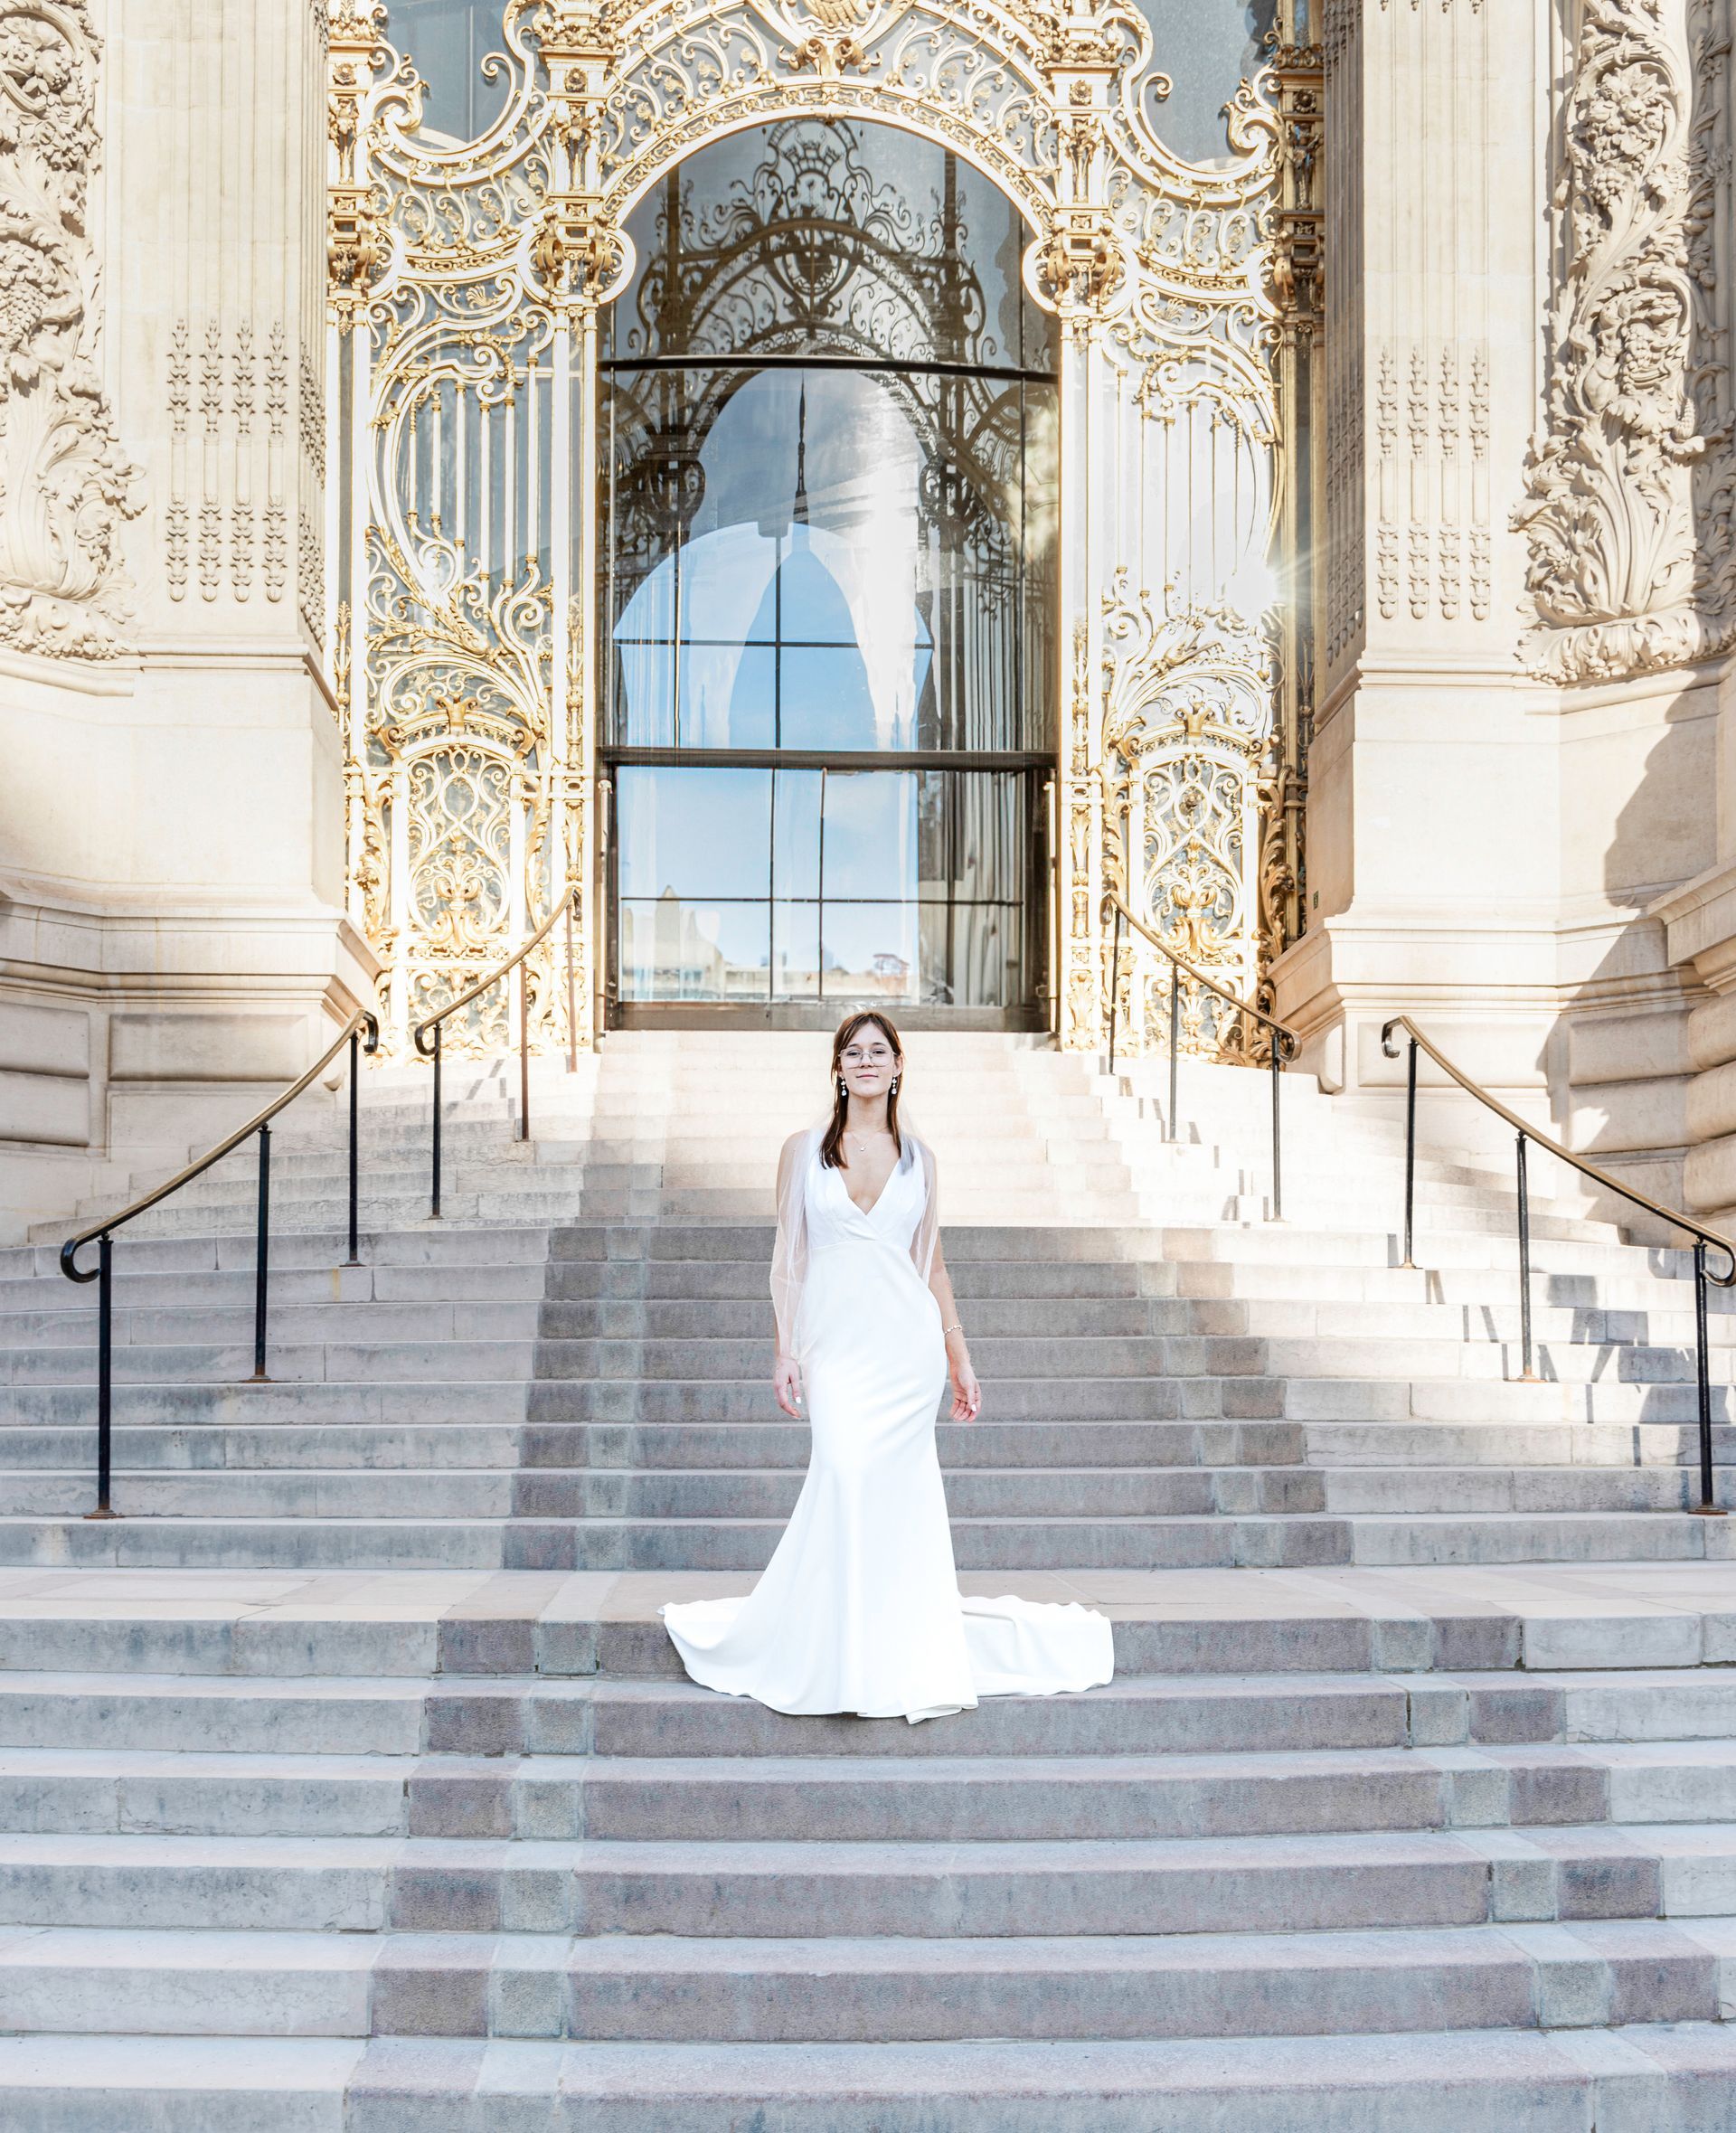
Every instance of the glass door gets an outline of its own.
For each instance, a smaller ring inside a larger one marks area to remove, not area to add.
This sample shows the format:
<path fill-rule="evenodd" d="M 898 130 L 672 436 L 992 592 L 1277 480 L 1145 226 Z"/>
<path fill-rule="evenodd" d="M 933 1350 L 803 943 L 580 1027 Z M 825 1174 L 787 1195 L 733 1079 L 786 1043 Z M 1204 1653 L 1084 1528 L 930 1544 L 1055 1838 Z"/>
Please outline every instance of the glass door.
<path fill-rule="evenodd" d="M 802 119 L 751 129 L 698 153 L 634 212 L 635 280 L 609 311 L 601 378 L 605 763 L 612 783 L 610 1009 L 617 1020 L 686 1019 L 733 1011 L 760 1019 L 828 1021 L 850 1003 L 882 1002 L 904 1015 L 1043 1027 L 1046 983 L 1043 778 L 1053 772 L 1052 532 L 1054 324 L 1027 301 L 1017 271 L 1029 234 L 1005 196 L 941 148 L 875 125 Z"/>

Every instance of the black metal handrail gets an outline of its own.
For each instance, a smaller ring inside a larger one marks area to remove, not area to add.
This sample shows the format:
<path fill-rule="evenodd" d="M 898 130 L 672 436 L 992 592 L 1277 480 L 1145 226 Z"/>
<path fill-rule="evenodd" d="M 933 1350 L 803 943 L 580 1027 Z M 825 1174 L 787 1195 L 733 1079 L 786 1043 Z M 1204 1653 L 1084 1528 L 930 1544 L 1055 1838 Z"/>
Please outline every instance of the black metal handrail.
<path fill-rule="evenodd" d="M 1169 1013 L 1169 1094 L 1165 1139 L 1175 1140 L 1178 1095 L 1181 978 L 1184 973 L 1234 1010 L 1259 1022 L 1270 1034 L 1272 1192 L 1271 1220 L 1282 1221 L 1280 1093 L 1279 1078 L 1285 1062 L 1296 1057 L 1300 1043 L 1297 1034 L 1266 1011 L 1239 997 L 1178 954 L 1148 925 L 1137 917 L 1114 890 L 1107 890 L 1104 898 L 1115 911 L 1108 1071 L 1113 1076 L 1115 1066 L 1122 926 L 1127 924 L 1168 959 L 1171 969 Z"/>
<path fill-rule="evenodd" d="M 580 883 L 571 879 L 544 920 L 511 956 L 441 1008 L 412 1026 L 416 1052 L 433 1062 L 430 1220 L 441 1218 L 442 1147 L 442 1062 L 441 1030 L 445 1020 L 483 995 L 517 968 L 522 970 L 518 987 L 521 1097 L 518 1139 L 528 1142 L 530 1135 L 530 1087 L 528 1027 L 528 990 L 521 966 L 564 916 L 567 923 L 566 970 L 570 1071 L 576 1067 L 572 911 Z M 423 1041 L 431 1031 L 432 1045 Z"/>
<path fill-rule="evenodd" d="M 1736 1287 L 1736 1243 L 1722 1232 L 1626 1184 L 1527 1122 L 1454 1064 L 1405 1014 L 1391 1017 L 1382 1028 L 1382 1052 L 1392 1060 L 1401 1056 L 1392 1036 L 1401 1028 L 1408 1036 L 1404 1239 L 1403 1267 L 1413 1268 L 1417 1081 L 1418 1052 L 1425 1052 L 1451 1081 L 1515 1130 L 1517 1221 L 1520 1276 L 1522 1381 L 1538 1382 L 1533 1360 L 1527 1142 L 1533 1142 L 1589 1179 L 1694 1239 L 1699 1442 L 1702 1498 L 1694 1512 L 1710 1517 L 1727 1515 L 1715 1505 L 1711 1413 L 1706 1281 L 1723 1288 Z M 1708 1246 L 1722 1251 L 1729 1261 L 1728 1270 L 1719 1274 L 1707 1269 Z"/>
<path fill-rule="evenodd" d="M 297 1080 L 213 1147 L 121 1211 L 64 1241 L 58 1258 L 62 1274 L 78 1284 L 99 1280 L 98 1503 L 90 1518 L 116 1517 L 110 1506 L 112 1414 L 112 1232 L 178 1191 L 257 1133 L 259 1137 L 259 1170 L 257 1189 L 254 1367 L 250 1383 L 267 1383 L 270 1121 L 318 1079 L 346 1043 L 350 1051 L 349 1083 L 348 1258 L 344 1264 L 358 1265 L 359 1137 L 359 1057 L 378 1051 L 379 1024 L 373 1012 L 358 1008 L 327 1050 Z M 83 1269 L 76 1264 L 79 1251 L 93 1239 L 99 1241 L 99 1264 Z"/>

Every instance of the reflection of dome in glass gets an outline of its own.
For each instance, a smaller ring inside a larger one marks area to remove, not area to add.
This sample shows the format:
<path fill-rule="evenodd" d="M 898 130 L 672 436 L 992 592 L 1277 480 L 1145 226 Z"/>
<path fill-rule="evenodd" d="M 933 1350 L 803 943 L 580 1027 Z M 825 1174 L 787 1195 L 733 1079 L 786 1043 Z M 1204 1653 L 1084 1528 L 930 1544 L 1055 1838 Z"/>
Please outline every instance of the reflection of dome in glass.
<path fill-rule="evenodd" d="M 753 524 L 735 524 L 693 539 L 658 564 L 630 598 L 615 629 L 618 642 L 670 637 L 680 573 L 683 744 L 698 748 L 728 748 L 766 740 L 767 656 L 779 657 L 783 746 L 890 751 L 915 745 L 916 718 L 933 653 L 929 627 L 913 603 L 908 557 L 879 555 L 874 547 L 819 527 L 793 525 L 782 537 L 768 537 Z M 623 668 L 629 724 L 649 726 L 659 713 L 662 665 L 629 661 Z"/>

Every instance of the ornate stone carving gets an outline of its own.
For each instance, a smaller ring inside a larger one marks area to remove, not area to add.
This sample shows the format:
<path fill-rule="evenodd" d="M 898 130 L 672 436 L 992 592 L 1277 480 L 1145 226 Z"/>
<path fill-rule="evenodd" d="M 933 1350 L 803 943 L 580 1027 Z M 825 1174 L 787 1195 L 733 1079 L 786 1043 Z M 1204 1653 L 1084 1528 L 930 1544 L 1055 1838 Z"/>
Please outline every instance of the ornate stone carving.
<path fill-rule="evenodd" d="M 137 472 L 122 448 L 95 360 L 99 326 L 96 269 L 86 221 L 86 185 L 99 156 L 93 102 L 99 47 L 86 0 L 0 0 L 0 645 L 49 656 L 106 658 L 119 653 L 129 589 L 117 551 L 118 526 L 142 508 Z"/>
<path fill-rule="evenodd" d="M 1707 648 L 1708 621 L 1697 599 L 1693 469 L 1709 448 L 1692 398 L 1695 297 L 1689 270 L 1691 66 L 1683 0 L 1585 0 L 1573 80 L 1564 113 L 1562 173 L 1556 198 L 1567 260 L 1565 281 L 1552 323 L 1553 354 L 1545 435 L 1534 441 L 1527 467 L 1528 499 L 1514 517 L 1529 540 L 1527 586 L 1539 618 L 1530 648 L 1533 671 L 1565 682 L 1590 680 L 1683 662 Z"/>

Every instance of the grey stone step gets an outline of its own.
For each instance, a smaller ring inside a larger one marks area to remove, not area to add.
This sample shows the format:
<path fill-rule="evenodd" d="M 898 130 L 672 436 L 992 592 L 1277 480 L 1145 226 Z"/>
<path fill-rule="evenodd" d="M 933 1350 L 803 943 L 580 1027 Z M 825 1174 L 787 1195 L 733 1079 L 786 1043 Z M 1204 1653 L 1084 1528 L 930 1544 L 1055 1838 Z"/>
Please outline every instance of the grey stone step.
<path fill-rule="evenodd" d="M 1078 1468 L 1034 1465 L 1013 1469 L 972 1468 L 946 1474 L 947 1502 L 954 1520 L 1203 1516 L 1218 1511 L 1241 1515 L 1320 1511 L 1324 1508 L 1322 1477 L 1297 1471 L 1093 1466 Z M 520 1473 L 513 1498 L 515 1515 L 533 1518 L 788 1518 L 803 1484 L 800 1473 L 786 1469 L 611 1471 L 593 1468 L 566 1474 L 549 1471 Z M 0 1504 L 5 1501 L 10 1477 L 0 1477 Z"/>
<path fill-rule="evenodd" d="M 207 1419 L 180 1425 L 122 1423 L 113 1430 L 113 1458 L 118 1470 L 355 1468 L 522 1466 L 526 1471 L 602 1468 L 650 1470 L 760 1467 L 801 1472 L 808 1463 L 809 1436 L 806 1426 L 768 1421 L 735 1424 L 515 1424 L 432 1420 L 416 1423 L 295 1421 L 253 1424 Z M 1304 1432 L 1290 1423 L 1049 1422 L 941 1424 L 937 1434 L 944 1468 L 995 1471 L 1064 1465 L 1175 1469 L 1199 1467 L 1295 1467 L 1303 1456 Z M 0 1469 L 95 1469 L 96 1427 L 44 1422 L 0 1428 Z"/>
<path fill-rule="evenodd" d="M 431 1936 L 51 1929 L 0 1949 L 0 2004 L 12 2032 L 178 2034 L 190 2024 L 227 2035 L 546 2035 L 552 2024 L 572 2038 L 901 2043 L 991 2036 L 1151 2039 L 1493 2026 L 1524 2029 L 1585 2015 L 1591 2002 L 1607 2020 L 1693 2021 L 1716 2017 L 1719 1956 L 1710 1940 L 1647 1921 L 1608 1925 L 1399 1932 L 992 1940 L 645 1940 L 500 1935 Z"/>
<path fill-rule="evenodd" d="M 779 1413 L 771 1394 L 769 1365 L 766 1373 L 734 1379 L 540 1379 L 527 1387 L 527 1419 L 539 1423 L 775 1423 Z M 1181 1381 L 1163 1376 L 1127 1374 L 1110 1377 L 1003 1378 L 993 1383 L 988 1410 L 994 1420 L 1005 1421 L 1154 1421 L 1180 1420 L 1182 1413 Z M 1280 1420 L 1277 1402 L 1264 1390 L 1269 1381 L 1252 1380 L 1258 1402 L 1244 1418 L 1232 1412 L 1231 1419 Z M 1219 1388 L 1202 1380 L 1204 1390 L 1199 1404 L 1203 1416 L 1216 1420 L 1222 1410 Z"/>
<path fill-rule="evenodd" d="M 955 1560 L 960 1571 L 1257 1564 L 1269 1567 L 1347 1562 L 1349 1543 L 1343 1523 L 1307 1515 L 1212 1515 L 1199 1516 L 1006 1516 L 955 1518 L 952 1537 Z M 763 1569 L 783 1529 L 783 1520 L 596 1517 L 577 1523 L 564 1517 L 538 1523 L 519 1519 L 508 1530 L 508 1566 L 549 1570 Z"/>
<path fill-rule="evenodd" d="M 511 1303 L 498 1298 L 399 1302 L 312 1303 L 272 1296 L 267 1327 L 274 1344 L 289 1347 L 354 1342 L 420 1344 L 474 1340 L 536 1339 L 544 1308 L 537 1298 Z M 237 1347 L 251 1345 L 255 1318 L 251 1297 L 243 1303 L 238 1294 L 227 1303 L 193 1306 L 116 1308 L 111 1333 L 117 1347 L 206 1345 L 220 1340 Z M 0 1317 L 0 1348 L 28 1351 L 46 1345 L 70 1345 L 93 1352 L 97 1330 L 95 1300 L 87 1290 L 79 1297 L 82 1308 L 7 1313 Z M 632 1306 L 610 1305 L 599 1308 L 633 1309 Z"/>
<path fill-rule="evenodd" d="M 1736 1887 L 1736 1829 L 1677 1824 L 1656 1829 L 1423 1832 L 1020 1843 L 750 1843 L 518 1840 L 508 1845 L 457 1840 L 0 1834 L 0 1924 L 222 1930 L 668 1934 L 732 1938 L 1018 1936 L 1021 1921 L 1040 1916 L 1051 1935 L 1298 1932 L 1575 1920 L 1722 1915 Z"/>
<path fill-rule="evenodd" d="M 515 1425 L 433 1421 L 417 1424 L 286 1424 L 275 1427 L 207 1423 L 191 1427 L 121 1426 L 113 1430 L 113 1459 L 116 1471 L 179 1472 L 220 1469 L 233 1473 L 335 1468 L 375 1471 L 427 1468 L 517 1468 L 522 1431 Z M 83 1477 L 95 1472 L 97 1437 L 94 1423 L 87 1427 L 0 1427 L 0 1471 L 71 1469 Z"/>
<path fill-rule="evenodd" d="M 271 1378 L 315 1383 L 335 1380 L 373 1383 L 409 1379 L 449 1384 L 480 1380 L 496 1383 L 530 1374 L 536 1349 L 533 1341 L 475 1338 L 403 1343 L 390 1340 L 297 1344 L 272 1336 L 268 1339 L 267 1371 Z M 115 1381 L 193 1383 L 243 1381 L 252 1375 L 254 1351 L 250 1339 L 245 1346 L 209 1345 L 116 1346 L 112 1367 Z M 96 1349 L 70 1345 L 38 1349 L 20 1348 L 0 1356 L 14 1387 L 64 1383 L 76 1376 L 90 1382 L 95 1375 Z"/>
<path fill-rule="evenodd" d="M 390 1427 L 439 1420 L 458 1423 L 508 1424 L 524 1420 L 530 1381 L 429 1382 L 407 1379 L 398 1382 L 285 1380 L 264 1383 L 116 1382 L 113 1392 L 114 1426 L 196 1429 L 223 1425 L 341 1427 L 348 1422 Z M 95 1423 L 95 1375 L 54 1384 L 0 1386 L 0 1424 L 15 1428 L 70 1428 Z"/>
<path fill-rule="evenodd" d="M 1506 1422 L 1431 1422 L 1410 1420 L 1400 1422 L 1316 1423 L 1302 1429 L 1307 1463 L 1314 1468 L 1449 1468 L 1459 1471 L 1520 1465 L 1540 1468 L 1625 1468 L 1697 1462 L 1700 1435 L 1694 1422 L 1636 1422 L 1621 1430 L 1603 1430 L 1573 1420 L 1517 1425 Z M 1736 1429 L 1719 1421 L 1712 1431 L 1715 1464 L 1736 1463 Z"/>
<path fill-rule="evenodd" d="M 482 1470 L 456 1464 L 334 1468 L 216 1466 L 134 1469 L 118 1461 L 113 1473 L 111 1506 L 125 1518 L 250 1517 L 678 1521 L 788 1519 L 801 1488 L 799 1473 L 771 1470 L 520 1472 L 502 1463 Z M 946 1496 L 954 1518 L 962 1521 L 1206 1517 L 1220 1512 L 1244 1516 L 1318 1513 L 1325 1508 L 1322 1477 L 1295 1469 L 1034 1468 L 1007 1471 L 972 1469 L 948 1477 Z M 0 1468 L 0 1517 L 41 1517 L 80 1509 L 90 1468 L 85 1464 L 60 1472 Z"/>
<path fill-rule="evenodd" d="M 145 1520 L 215 1517 L 428 1521 L 502 1520 L 514 1515 L 524 1494 L 514 1471 L 504 1466 L 476 1470 L 458 1466 L 321 1469 L 222 1467 L 131 1471 L 117 1464 L 112 1476 L 111 1507 L 119 1518 Z M 78 1515 L 90 1490 L 91 1468 L 57 1473 L 0 1470 L 0 1520 Z"/>
<path fill-rule="evenodd" d="M 1363 1515 L 1346 1518 L 1353 1562 L 1393 1564 L 1731 1560 L 1736 1554 L 1736 1539 L 1727 1521 L 1665 1512 L 1593 1512 Z"/>
<path fill-rule="evenodd" d="M 610 1758 L 97 1748 L 0 1748 L 0 1818 L 18 1833 L 499 1837 L 728 1841 L 1066 1839 L 1087 1828 L 1106 1839 L 1661 1821 L 1736 1822 L 1736 1745 L 1718 1741 L 1660 1743 L 1154 1756 L 921 1759 L 907 1766 L 894 1757 Z"/>
<path fill-rule="evenodd" d="M 788 1717 L 760 1706 L 705 1694 L 684 1681 L 599 1681 L 591 1703 L 593 1751 L 600 1757 L 877 1756 L 926 1762 L 930 1757 L 1166 1754 L 1400 1747 L 1412 1742 L 1414 1696 L 1405 1683 L 1389 1676 L 1240 1675 L 1223 1679 L 1124 1677 L 1102 1690 L 1052 1699 L 991 1699 L 948 1720 L 944 1731 L 892 1722 Z M 452 1731 L 443 1737 L 457 1753 L 514 1747 L 513 1713 L 481 1700 L 451 1706 Z M 1469 1710 L 1463 1692 L 1449 1691 L 1418 1717 L 1419 1741 L 1433 1745 L 1462 1739 Z M 1445 1732 L 1432 1725 L 1438 1702 Z"/>
<path fill-rule="evenodd" d="M 937 1429 L 937 1446 L 943 1468 L 1020 1468 L 1053 1463 L 1168 1468 L 1204 1465 L 1292 1465 L 1302 1456 L 1304 1431 L 1288 1423 L 1047 1420 L 1005 1421 L 979 1420 L 971 1425 L 941 1420 Z M 810 1438 L 806 1425 L 769 1420 L 737 1423 L 626 1423 L 538 1421 L 525 1427 L 523 1459 L 528 1468 L 609 1467 L 650 1469 L 746 1466 L 806 1468 Z"/>
<path fill-rule="evenodd" d="M 1637 1921 L 1602 1927 L 1278 1934 L 900 1940 L 831 1938 L 803 1941 L 605 1938 L 516 1948 L 500 1937 L 483 1938 L 468 1957 L 449 1939 L 394 1938 L 373 1973 L 375 2032 L 413 2034 L 470 2016 L 473 2034 L 506 2033 L 524 2005 L 561 2006 L 566 2034 L 584 2038 L 881 2043 L 977 2037 L 1155 2039 L 1492 2026 L 1529 2029 L 1599 2002 L 1607 2020 L 1693 2021 L 1716 2017 L 1719 1958 L 1714 1948 L 1675 1927 Z"/>
<path fill-rule="evenodd" d="M 1323 1475 L 1324 1501 L 1316 1507 L 1345 1516 L 1409 1515 L 1687 1512 L 1701 1502 L 1697 1465 L 1648 1466 L 1428 1467 L 1414 1464 L 1388 1468 L 1335 1466 Z M 1715 1474 L 1715 1501 L 1726 1507 L 1736 1506 L 1736 1471 L 1726 1466 Z"/>
<path fill-rule="evenodd" d="M 1736 2076 L 1736 2037 L 1724 2024 L 1687 2023 L 1548 2033 L 1513 2029 L 1414 2033 L 1396 2047 L 1391 2034 L 1243 2039 L 1229 2062 L 1218 2040 L 837 2045 L 595 2043 L 443 2039 L 158 2039 L 0 2038 L 0 2085 L 22 2133 L 114 2133 L 113 2096 L 145 2096 L 159 2116 L 150 2133 L 473 2133 L 481 2107 L 495 2127 L 545 2123 L 555 2104 L 588 2133 L 714 2133 L 731 2119 L 766 2133 L 1198 2133 L 1210 2123 L 1254 2133 L 1466 2133 L 1469 2126 L 1524 2126 L 1528 2133 L 1697 2127 L 1697 2133 L 1727 2133 L 1722 2101 Z"/>
<path fill-rule="evenodd" d="M 81 1515 L 69 1517 L 0 1518 L 0 1564 L 94 1568 L 178 1568 L 248 1571 L 497 1569 L 509 1551 L 514 1529 L 504 1521 L 459 1521 L 123 1517 L 96 1523 Z M 544 1529 L 530 1528 L 524 1553 L 541 1553 L 530 1542 Z M 94 1476 L 86 1484 L 94 1506 Z"/>
<path fill-rule="evenodd" d="M 1138 1625 L 1120 1625 L 1130 1669 L 1106 1689 L 1052 1699 L 991 1698 L 939 1728 L 843 1719 L 797 1719 L 696 1689 L 684 1679 L 622 1679 L 609 1674 L 535 1676 L 229 1673 L 218 1669 L 146 1673 L 198 1644 L 180 1624 L 134 1647 L 132 1670 L 44 1672 L 0 1668 L 0 1744 L 7 1748 L 168 1751 L 192 1741 L 203 1752 L 414 1755 L 427 1749 L 455 1756 L 594 1754 L 600 1758 L 892 1757 L 888 1770 L 963 1757 L 1187 1756 L 1405 1748 L 1495 1751 L 1585 1746 L 1589 1770 L 1607 1763 L 1602 1743 L 1627 1744 L 1637 1770 L 1664 1760 L 1699 1764 L 1692 1742 L 1712 1742 L 1711 1769 L 1736 1734 L 1736 1684 L 1723 1666 L 1540 1675 L 1512 1672 L 1415 1675 L 1210 1672 L 1139 1673 L 1141 1664 L 1201 1665 L 1183 1633 L 1157 1638 L 1142 1653 Z M 1234 1657 L 1297 1666 L 1320 1639 L 1256 1628 Z M 1443 1768 L 1486 1770 L 1487 1762 L 1454 1755 Z M 1574 1820 L 1595 1795 L 1547 1792 L 1538 1798 L 1579 1798 Z M 1350 1624 L 1343 1644 L 1356 1646 L 1368 1625 Z M 282 1658 L 283 1643 L 259 1644 L 261 1658 Z M 1681 1784 L 1726 1786 L 1728 1778 L 1684 1779 Z M 212 1636 L 208 1658 L 233 1648 Z"/>

